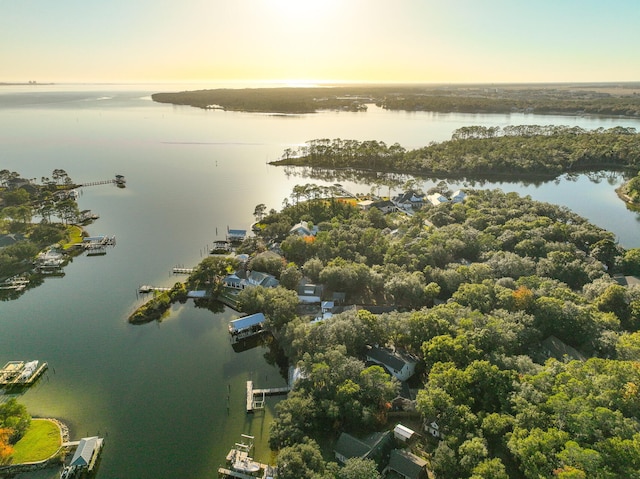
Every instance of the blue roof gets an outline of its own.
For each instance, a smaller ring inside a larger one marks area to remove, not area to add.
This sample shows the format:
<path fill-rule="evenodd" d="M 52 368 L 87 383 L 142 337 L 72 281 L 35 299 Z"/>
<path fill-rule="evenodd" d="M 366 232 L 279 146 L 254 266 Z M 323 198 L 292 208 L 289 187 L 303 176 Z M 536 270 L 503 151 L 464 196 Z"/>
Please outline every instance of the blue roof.
<path fill-rule="evenodd" d="M 263 313 L 257 313 L 252 315 L 246 316 L 229 322 L 229 328 L 230 332 L 239 331 L 246 329 L 264 322 L 265 321 L 265 317 Z"/>
<path fill-rule="evenodd" d="M 96 436 L 90 437 L 81 439 L 74 455 L 71 461 L 70 465 L 75 466 L 88 466 L 94 453 L 100 446 L 102 439 Z"/>

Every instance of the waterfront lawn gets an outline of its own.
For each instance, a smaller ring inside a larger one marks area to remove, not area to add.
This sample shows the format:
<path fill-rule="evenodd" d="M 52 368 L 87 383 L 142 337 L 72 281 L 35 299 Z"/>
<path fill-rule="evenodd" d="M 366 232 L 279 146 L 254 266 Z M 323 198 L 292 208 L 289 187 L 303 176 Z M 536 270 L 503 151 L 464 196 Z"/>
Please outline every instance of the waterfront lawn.
<path fill-rule="evenodd" d="M 69 238 L 68 242 L 63 245 L 63 249 L 67 249 L 76 244 L 82 243 L 83 239 L 83 229 L 73 224 L 73 226 L 67 226 L 67 231 Z"/>
<path fill-rule="evenodd" d="M 44 419 L 32 419 L 31 424 L 24 435 L 14 446 L 14 452 L 11 458 L 11 463 L 16 464 L 45 460 L 55 454 L 61 446 L 61 436 L 59 426 L 51 421 Z"/>

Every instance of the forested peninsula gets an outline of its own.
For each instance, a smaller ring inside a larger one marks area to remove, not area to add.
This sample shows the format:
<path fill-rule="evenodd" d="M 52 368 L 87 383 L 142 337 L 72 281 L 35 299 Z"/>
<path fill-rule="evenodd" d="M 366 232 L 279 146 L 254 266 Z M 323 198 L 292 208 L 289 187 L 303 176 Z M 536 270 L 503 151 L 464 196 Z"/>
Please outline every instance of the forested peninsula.
<path fill-rule="evenodd" d="M 516 111 L 540 114 L 595 115 L 640 117 L 640 84 L 635 83 L 611 84 L 606 84 L 464 85 L 375 85 L 323 86 L 310 88 L 290 87 L 277 88 L 213 89 L 190 91 L 154 93 L 152 97 L 153 101 L 205 108 L 220 108 L 225 110 L 276 113 L 311 113 L 323 110 L 344 110 L 355 111 L 366 110 L 368 104 L 372 103 L 389 110 L 476 113 L 508 113 Z"/>
<path fill-rule="evenodd" d="M 496 177 L 517 179 L 528 178 L 552 179 L 564 173 L 619 169 L 625 169 L 635 174 L 640 170 L 640 136 L 633 128 L 617 127 L 606 129 L 585 130 L 579 127 L 557 126 L 515 125 L 502 128 L 478 126 L 463 127 L 454 131 L 451 140 L 408 151 L 397 143 L 390 146 L 381 141 L 364 141 L 333 139 L 318 139 L 309 141 L 298 149 L 286 149 L 281 159 L 270 163 L 276 165 L 305 166 L 329 169 L 351 168 L 384 172 L 402 173 L 443 178 L 481 178 Z"/>
<path fill-rule="evenodd" d="M 464 201 L 424 205 L 410 212 L 358 208 L 354 201 L 339 196 L 337 188 L 298 184 L 281 212 L 256 206 L 256 236 L 245 239 L 239 250 L 250 257 L 243 268 L 273 275 L 280 281 L 277 287 L 250 286 L 237 292 L 237 308 L 244 313 L 264 312 L 270 337 L 267 360 L 299 367 L 300 377 L 286 399 L 278 403 L 270 434 L 270 447 L 277 452 L 278 477 L 282 479 L 377 479 L 386 459 L 351 457 L 340 467 L 332 454 L 344 432 L 363 439 L 392 429 L 398 421 L 411 425 L 422 435 L 409 449 L 425 461 L 435 478 L 639 478 L 640 461 L 640 287 L 625 283 L 633 275 L 640 275 L 640 248 L 626 250 L 615 243 L 615 236 L 565 208 L 500 191 L 465 190 Z M 222 256 L 205 258 L 188 279 L 189 287 L 211 291 L 210 301 L 224 290 L 223 277 L 240 266 L 238 260 Z M 404 387 L 381 367 L 365 361 L 370 347 L 376 345 L 404 352 L 417 360 L 416 373 Z M 309 284 L 322 285 L 322 300 L 340 297 L 341 310 L 321 319 L 299 307 L 298 287 Z M 299 233 L 301 223 L 317 226 L 317 234 Z M 453 196 L 442 184 L 437 192 L 446 197 Z"/>

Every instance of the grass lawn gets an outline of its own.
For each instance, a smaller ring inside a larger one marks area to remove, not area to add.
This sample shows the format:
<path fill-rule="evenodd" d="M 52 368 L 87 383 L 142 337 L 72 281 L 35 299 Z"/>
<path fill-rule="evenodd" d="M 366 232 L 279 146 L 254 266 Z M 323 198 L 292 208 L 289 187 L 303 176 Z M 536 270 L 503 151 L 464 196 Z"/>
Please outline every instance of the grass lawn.
<path fill-rule="evenodd" d="M 31 425 L 25 434 L 14 446 L 14 453 L 11 458 L 11 462 L 14 464 L 39 461 L 49 458 L 58 450 L 61 445 L 61 437 L 59 427 L 54 423 L 45 419 L 32 419 Z"/>
<path fill-rule="evenodd" d="M 68 233 L 70 238 L 68 243 L 64 244 L 62 248 L 67 249 L 73 245 L 78 243 L 82 243 L 83 237 L 82 235 L 83 231 L 80 227 L 74 225 L 72 226 L 68 226 Z"/>

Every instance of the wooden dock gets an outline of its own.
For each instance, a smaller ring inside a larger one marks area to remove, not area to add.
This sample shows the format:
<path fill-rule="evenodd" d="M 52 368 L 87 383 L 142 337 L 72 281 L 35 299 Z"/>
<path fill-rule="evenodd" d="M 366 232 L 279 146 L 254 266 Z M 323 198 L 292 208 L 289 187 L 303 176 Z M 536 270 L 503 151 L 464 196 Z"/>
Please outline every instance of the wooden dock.
<path fill-rule="evenodd" d="M 148 285 L 142 285 L 141 287 L 140 285 L 138 292 L 144 294 L 150 293 L 155 291 L 162 292 L 166 292 L 171 290 L 173 288 L 167 287 L 159 287 Z"/>
<path fill-rule="evenodd" d="M 258 389 L 253 387 L 253 381 L 247 381 L 246 396 L 246 412 L 251 413 L 256 409 L 264 409 L 264 401 L 266 396 L 279 395 L 287 394 L 292 389 L 288 386 L 276 388 L 264 388 Z M 262 398 L 256 400 L 256 396 Z"/>
<path fill-rule="evenodd" d="M 243 479 L 256 479 L 256 476 L 253 476 L 236 471 L 224 468 L 219 468 L 218 470 L 218 474 L 223 477 L 233 477 Z"/>
<path fill-rule="evenodd" d="M 117 180 L 113 179 L 109 179 L 111 180 L 106 180 L 90 182 L 83 183 L 78 185 L 78 187 L 85 187 L 101 185 L 110 184 L 115 184 Z"/>
<path fill-rule="evenodd" d="M 89 182 L 82 183 L 76 186 L 79 187 L 86 187 L 93 186 L 110 184 L 114 184 L 119 187 L 124 187 L 126 183 L 126 178 L 122 175 L 115 175 L 114 179 L 105 180 Z"/>
<path fill-rule="evenodd" d="M 195 268 L 194 268 L 174 267 L 172 271 L 174 275 L 175 274 L 188 274 L 186 275 L 193 273 L 193 272 Z"/>
<path fill-rule="evenodd" d="M 26 363 L 22 361 L 10 361 L 0 371 L 0 387 L 12 388 L 13 387 L 26 387 L 32 385 L 43 373 L 47 369 L 48 365 L 46 362 L 39 363 L 37 367 L 27 378 L 23 378 L 22 374 L 25 368 Z"/>

